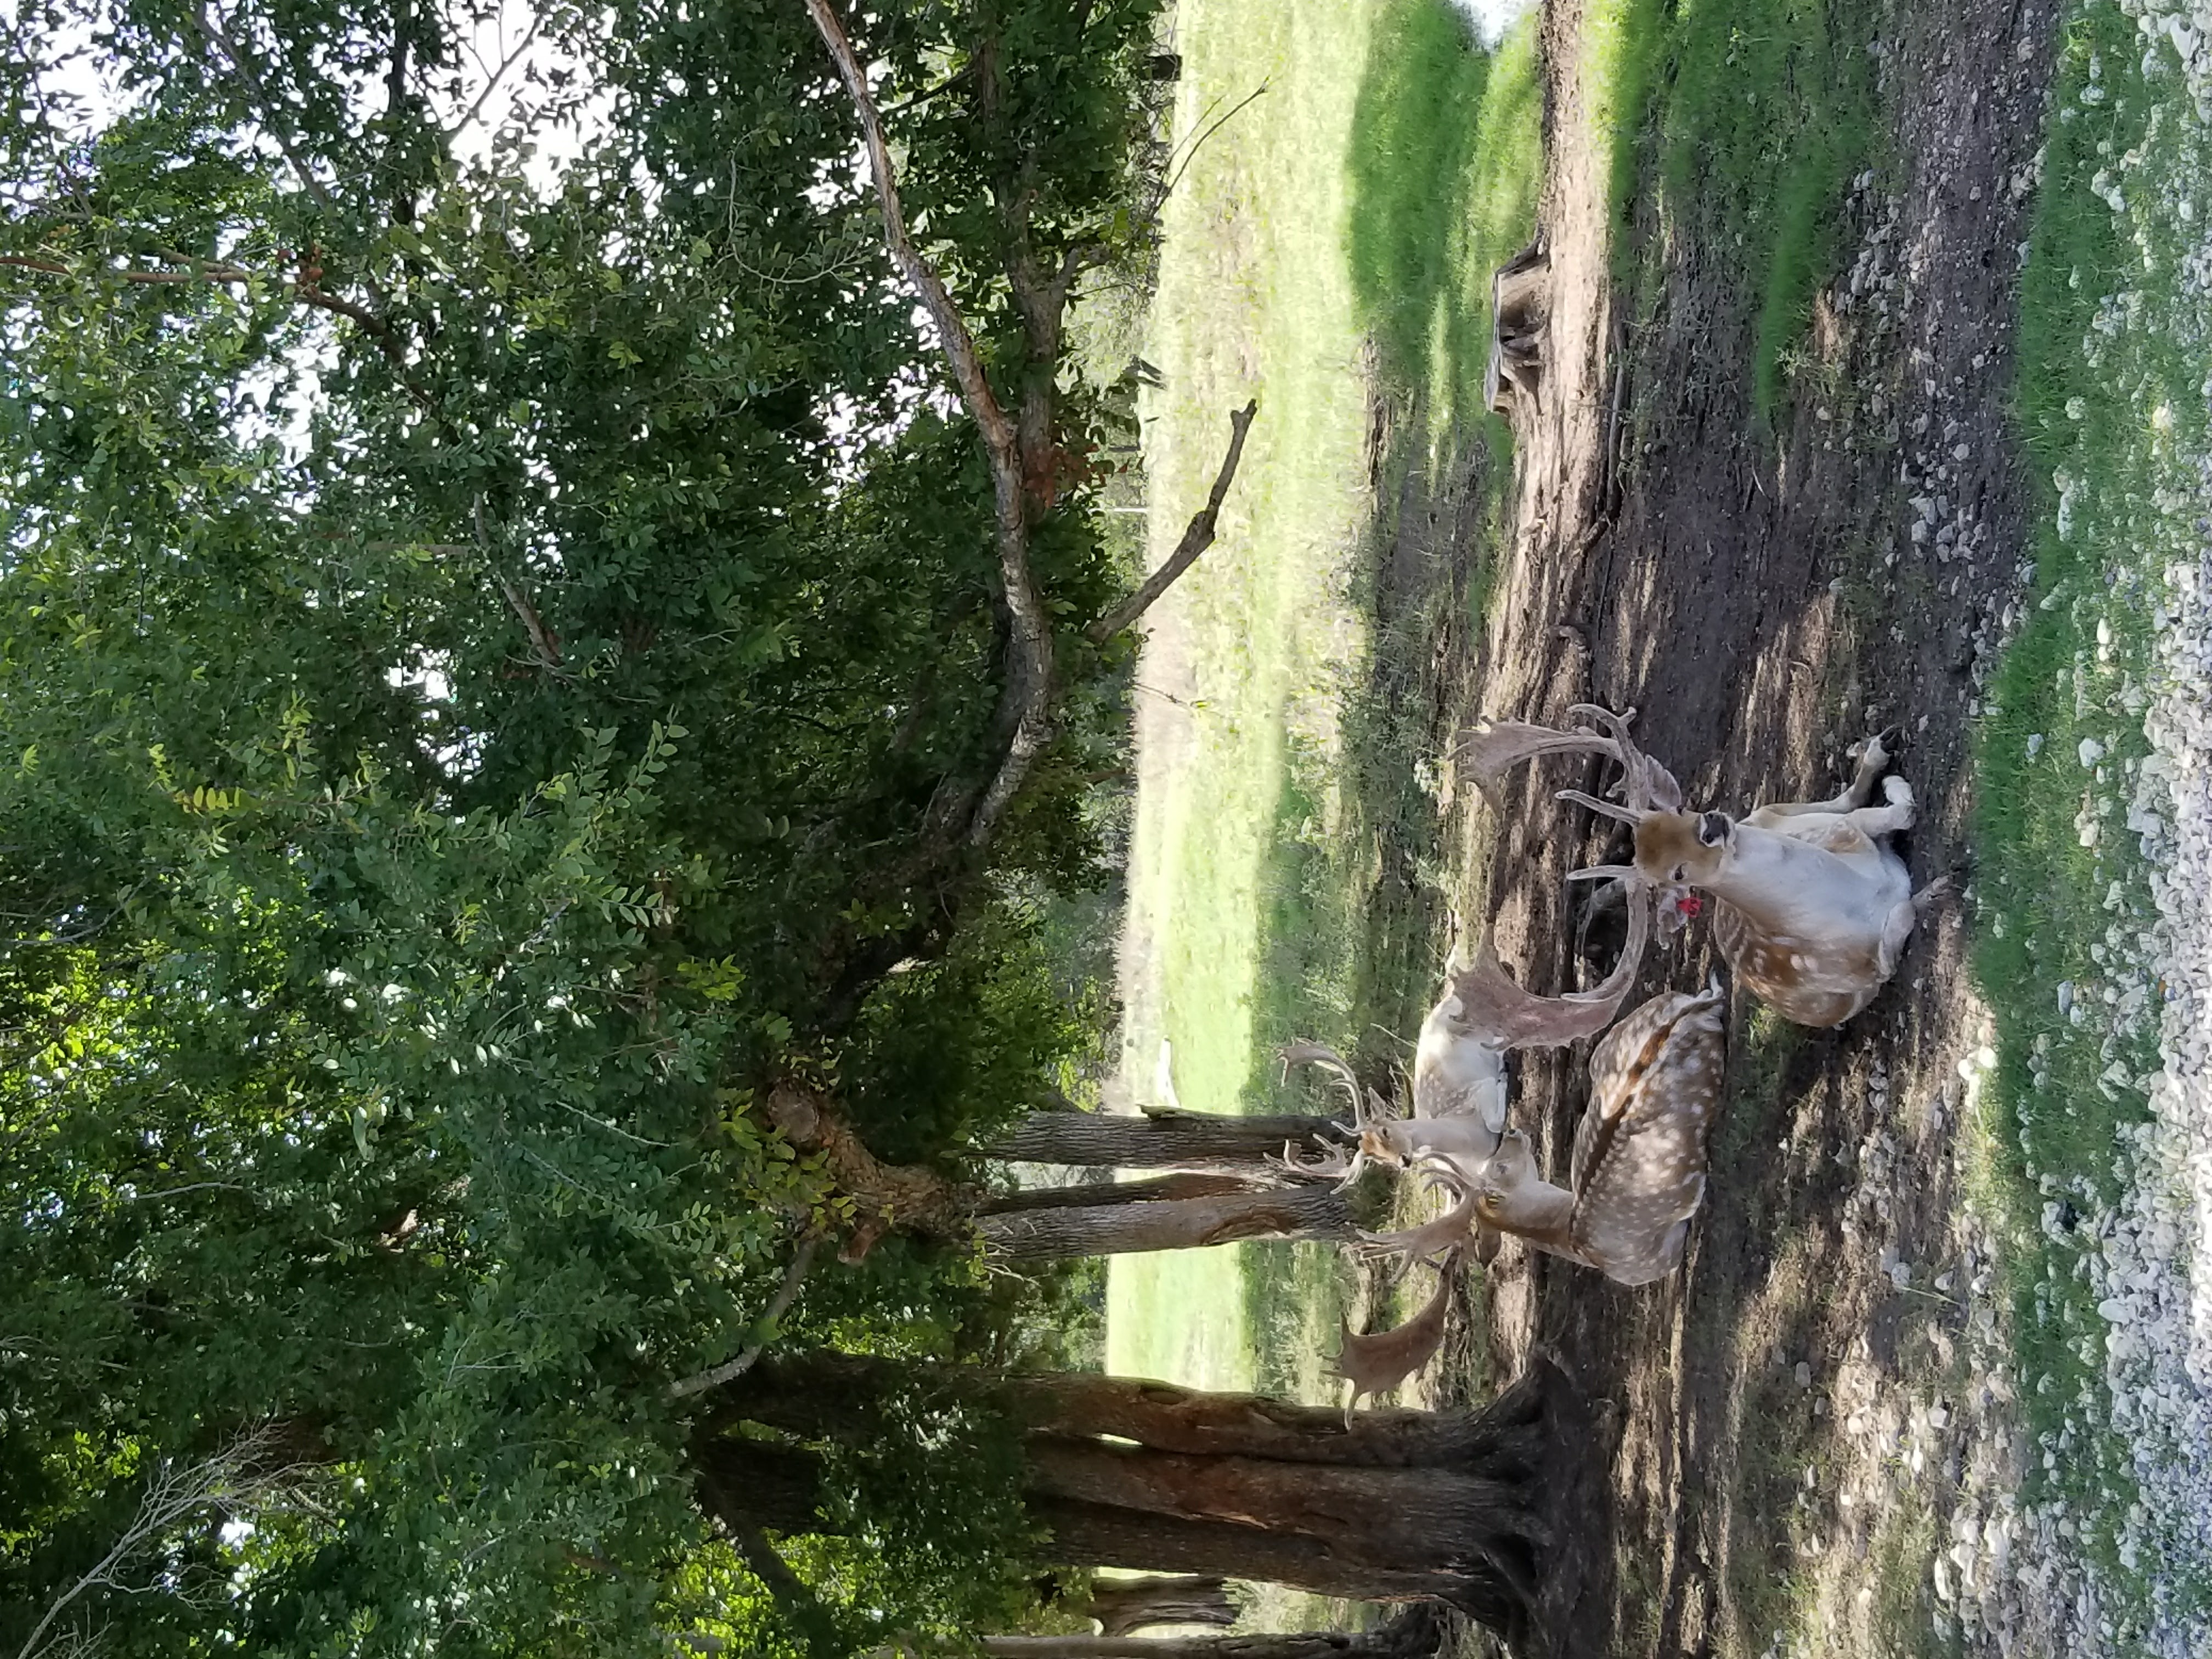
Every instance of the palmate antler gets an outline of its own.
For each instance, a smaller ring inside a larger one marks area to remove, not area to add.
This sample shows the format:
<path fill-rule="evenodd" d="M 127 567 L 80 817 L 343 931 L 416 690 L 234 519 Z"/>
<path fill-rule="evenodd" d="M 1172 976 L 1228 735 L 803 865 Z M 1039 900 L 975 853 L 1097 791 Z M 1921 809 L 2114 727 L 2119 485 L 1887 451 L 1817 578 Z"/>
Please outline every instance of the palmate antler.
<path fill-rule="evenodd" d="M 1393 1329 L 1361 1335 L 1342 1326 L 1340 1351 L 1330 1361 L 1337 1375 L 1352 1384 L 1352 1393 L 1345 1409 L 1347 1429 L 1360 1396 L 1387 1393 L 1427 1364 L 1443 1344 L 1457 1256 L 1454 1253 L 1436 1267 L 1440 1280 L 1428 1304 L 1404 1324 Z"/>
<path fill-rule="evenodd" d="M 1476 1210 L 1481 1188 L 1448 1159 L 1430 1156 L 1420 1159 L 1428 1190 L 1447 1190 L 1455 1195 L 1455 1206 L 1444 1213 L 1411 1228 L 1383 1232 L 1358 1231 L 1363 1251 L 1376 1256 L 1395 1256 L 1400 1259 L 1391 1275 L 1395 1279 L 1414 1261 L 1437 1262 L 1438 1259 L 1469 1246 L 1477 1224 Z"/>
<path fill-rule="evenodd" d="M 1496 784 L 1507 770 L 1530 759 L 1560 753 L 1600 754 L 1622 764 L 1621 803 L 1602 800 L 1579 790 L 1559 791 L 1559 799 L 1589 807 L 1603 816 L 1634 825 L 1649 813 L 1680 811 L 1685 800 L 1680 785 L 1669 770 L 1638 748 L 1627 732 L 1634 709 L 1616 713 L 1598 705 L 1576 704 L 1569 708 L 1570 717 L 1587 719 L 1604 726 L 1609 736 L 1582 726 L 1565 731 L 1524 722 L 1483 720 L 1462 743 L 1456 753 L 1462 767 L 1494 799 Z M 1686 889 L 1652 884 L 1631 865 L 1603 865 L 1569 872 L 1569 880 L 1604 880 L 1620 883 L 1632 898 L 1641 890 L 1652 897 L 1662 937 L 1671 937 L 1697 908 Z M 1631 902 L 1632 945 L 1623 961 L 1639 955 L 1648 934 L 1637 937 L 1644 907 Z"/>

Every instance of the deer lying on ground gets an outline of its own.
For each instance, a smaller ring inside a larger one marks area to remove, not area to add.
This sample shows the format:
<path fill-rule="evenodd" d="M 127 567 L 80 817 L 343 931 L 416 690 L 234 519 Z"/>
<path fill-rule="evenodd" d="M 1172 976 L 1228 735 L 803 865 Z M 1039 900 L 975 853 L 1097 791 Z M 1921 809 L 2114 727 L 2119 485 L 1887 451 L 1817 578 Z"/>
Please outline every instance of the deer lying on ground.
<path fill-rule="evenodd" d="M 1442 1345 L 1457 1257 L 1455 1251 L 1437 1266 L 1438 1284 L 1429 1303 L 1401 1327 L 1363 1335 L 1352 1333 L 1347 1322 L 1341 1327 L 1340 1349 L 1331 1363 L 1338 1376 L 1352 1383 L 1352 1394 L 1345 1407 L 1347 1429 L 1361 1394 L 1373 1396 L 1389 1391 L 1426 1364 Z"/>
<path fill-rule="evenodd" d="M 1615 804 L 1573 790 L 1560 796 L 1634 828 L 1635 863 L 1574 871 L 1570 878 L 1624 878 L 1657 890 L 1663 908 L 1678 911 L 1689 888 L 1701 889 L 1714 896 L 1714 942 L 1745 987 L 1794 1023 L 1822 1028 L 1841 1024 L 1862 1010 L 1894 972 L 1905 944 L 1928 902 L 1948 884 L 1941 878 L 1914 892 L 1903 860 L 1879 838 L 1911 828 L 1916 814 L 1911 789 L 1902 777 L 1883 777 L 1893 732 L 1869 738 L 1860 747 L 1851 784 L 1831 801 L 1764 805 L 1738 822 L 1720 812 L 1694 813 L 1663 802 Z M 1570 713 L 1593 717 L 1612 728 L 1611 737 L 1517 726 L 1491 728 L 1513 734 L 1504 744 L 1480 732 L 1473 740 L 1479 772 L 1494 752 L 1561 752 L 1577 748 L 1615 757 L 1634 775 L 1650 765 L 1627 738 L 1625 719 L 1597 708 L 1579 705 Z M 1871 805 L 1877 781 L 1882 784 L 1884 805 Z"/>
<path fill-rule="evenodd" d="M 1532 411 L 1540 388 L 1550 297 L 1548 254 L 1541 234 L 1493 274 L 1491 345 L 1484 391 L 1485 404 L 1496 414 L 1510 416 L 1523 404 Z"/>
<path fill-rule="evenodd" d="M 1542 1180 L 1524 1134 L 1510 1130 L 1486 1166 L 1474 1202 L 1480 1222 L 1632 1286 L 1660 1279 L 1679 1265 L 1690 1224 L 1705 1191 L 1706 1133 L 1722 1097 L 1724 1073 L 1723 994 L 1717 979 L 1699 994 L 1668 994 L 1644 1003 L 1607 1033 L 1591 1057 L 1592 1097 L 1577 1127 L 1568 1187 Z"/>

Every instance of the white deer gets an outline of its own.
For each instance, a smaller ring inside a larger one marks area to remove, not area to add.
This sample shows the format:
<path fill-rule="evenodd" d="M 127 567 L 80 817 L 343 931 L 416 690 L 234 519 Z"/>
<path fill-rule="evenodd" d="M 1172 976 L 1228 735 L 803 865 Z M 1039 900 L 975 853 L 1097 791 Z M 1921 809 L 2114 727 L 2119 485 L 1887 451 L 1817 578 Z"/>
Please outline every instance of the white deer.
<path fill-rule="evenodd" d="M 1831 801 L 1764 805 L 1740 821 L 1717 811 L 1692 813 L 1674 802 L 1614 804 L 1575 790 L 1559 796 L 1634 827 L 1634 864 L 1576 871 L 1570 878 L 1623 878 L 1658 890 L 1664 908 L 1680 912 L 1681 895 L 1696 887 L 1715 897 L 1714 941 L 1745 987 L 1793 1022 L 1815 1027 L 1839 1025 L 1862 1010 L 1892 975 L 1922 910 L 1948 884 L 1941 878 L 1914 892 L 1904 862 L 1881 838 L 1911 827 L 1916 814 L 1911 788 L 1900 776 L 1881 777 L 1890 758 L 1884 734 L 1857 746 L 1858 764 L 1851 784 Z M 1626 766 L 1632 781 L 1652 765 L 1630 743 L 1625 718 L 1597 707 L 1578 706 L 1571 711 L 1608 725 L 1612 736 L 1519 726 L 1491 727 L 1470 739 L 1480 773 L 1495 751 L 1512 757 L 1578 749 L 1613 756 Z M 1877 781 L 1882 784 L 1884 805 L 1871 805 Z M 1492 732 L 1510 732 L 1513 741 L 1501 745 Z"/>
<path fill-rule="evenodd" d="M 1510 1130 L 1486 1168 L 1474 1197 L 1479 1222 L 1630 1285 L 1649 1283 L 1673 1271 L 1681 1258 L 1691 1218 L 1701 1204 L 1705 1187 L 1707 1131 L 1722 1097 L 1724 1075 L 1723 994 L 1717 980 L 1700 993 L 1664 994 L 1642 1004 L 1605 1036 L 1591 1055 L 1592 1097 L 1577 1128 L 1567 1187 L 1542 1180 L 1524 1133 Z"/>

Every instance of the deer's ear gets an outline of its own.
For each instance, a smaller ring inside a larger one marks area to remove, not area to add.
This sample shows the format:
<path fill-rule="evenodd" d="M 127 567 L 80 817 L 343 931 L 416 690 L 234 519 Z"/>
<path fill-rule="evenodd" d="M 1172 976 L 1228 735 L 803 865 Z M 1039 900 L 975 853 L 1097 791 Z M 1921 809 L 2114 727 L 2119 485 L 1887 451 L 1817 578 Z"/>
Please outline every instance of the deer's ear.
<path fill-rule="evenodd" d="M 1729 818 L 1723 814 L 1717 812 L 1706 812 L 1699 816 L 1698 826 L 1698 841 L 1708 847 L 1719 846 L 1726 842 L 1732 826 Z"/>

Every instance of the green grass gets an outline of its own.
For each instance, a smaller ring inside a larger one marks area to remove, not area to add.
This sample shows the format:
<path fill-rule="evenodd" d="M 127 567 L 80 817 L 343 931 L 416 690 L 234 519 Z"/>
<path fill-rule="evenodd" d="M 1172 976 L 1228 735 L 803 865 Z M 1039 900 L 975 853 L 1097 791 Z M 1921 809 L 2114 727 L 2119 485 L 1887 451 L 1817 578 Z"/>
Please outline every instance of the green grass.
<path fill-rule="evenodd" d="M 1522 19 L 1490 53 L 1473 40 L 1462 14 L 1437 0 L 1389 0 L 1376 9 L 1354 110 L 1346 170 L 1352 190 L 1347 258 L 1360 319 L 1376 340 L 1387 380 L 1424 398 L 1431 431 L 1480 425 L 1494 448 L 1507 442 L 1504 425 L 1481 409 L 1480 392 L 1489 357 L 1491 274 L 1534 234 L 1543 94 L 1534 15 Z"/>
<path fill-rule="evenodd" d="M 1190 678 L 1186 742 L 1146 759 L 1132 853 L 1131 927 L 1152 947 L 1126 986 L 1126 1070 L 1146 1098 L 1160 1036 L 1172 1040 L 1178 1096 L 1193 1109 L 1248 1110 L 1276 1102 L 1275 1047 L 1294 1034 L 1349 1042 L 1370 1024 L 1395 1026 L 1431 963 L 1432 942 L 1368 912 L 1378 811 L 1435 816 L 1409 780 L 1423 733 L 1346 755 L 1347 732 L 1372 736 L 1353 704 L 1370 661 L 1363 600 L 1379 538 L 1366 473 L 1369 343 L 1386 393 L 1421 407 L 1424 438 L 1449 450 L 1479 416 L 1490 270 L 1524 242 L 1533 222 L 1540 107 L 1533 24 L 1486 57 L 1445 0 L 1403 0 L 1374 11 L 1280 0 L 1255 7 L 1196 0 L 1178 12 L 1182 132 L 1265 83 L 1267 93 L 1200 149 L 1171 204 L 1146 352 L 1167 381 L 1146 410 L 1155 556 L 1178 532 L 1217 465 L 1226 410 L 1255 392 L 1262 405 L 1217 544 L 1175 597 Z M 1344 1291 L 1332 1250 L 1268 1244 L 1116 1261 L 1109 1289 L 1109 1364 L 1114 1370 L 1336 1399 L 1321 1362 L 1332 1349 Z"/>
<path fill-rule="evenodd" d="M 1834 265 L 1840 210 L 1854 174 L 1878 158 L 1873 64 L 1864 47 L 1875 33 L 1872 0 L 1712 0 L 1668 9 L 1658 0 L 1600 0 L 1591 9 L 1583 58 L 1595 118 L 1612 134 L 1611 192 L 1618 226 L 1628 216 L 1632 198 L 1649 192 L 1651 228 L 1722 254 L 1747 297 L 1754 416 L 1771 427 L 1784 405 L 1790 348 L 1807 331 L 1814 295 Z M 1630 276 L 1638 245 L 1617 238 L 1617 274 Z"/>
<path fill-rule="evenodd" d="M 1441 823 L 1413 773 L 1433 734 L 1374 695 L 1376 652 L 1425 661 L 1422 641 L 1369 638 L 1376 561 L 1389 550 L 1399 483 L 1423 450 L 1432 474 L 1474 445 L 1502 486 L 1510 446 L 1480 410 L 1490 271 L 1525 242 L 1534 222 L 1541 104 L 1532 23 L 1486 58 L 1445 0 L 1403 0 L 1377 11 L 1275 0 L 1252 6 L 1193 0 L 1178 11 L 1182 131 L 1265 83 L 1267 92 L 1200 150 L 1171 204 L 1146 353 L 1167 381 L 1145 410 L 1154 557 L 1176 536 L 1217 465 L 1226 410 L 1256 392 L 1262 405 L 1217 544 L 1174 599 L 1189 676 L 1185 740 L 1145 754 L 1129 872 L 1132 936 L 1152 945 L 1125 976 L 1125 1071 L 1147 1099 L 1160 1037 L 1172 1039 L 1178 1097 L 1196 1110 L 1258 1109 L 1279 1104 L 1274 1048 L 1293 1035 L 1352 1045 L 1418 1020 L 1442 949 L 1422 917 L 1375 895 L 1383 836 L 1440 853 Z M 1333 1403 L 1342 1389 L 1327 1370 L 1352 1286 L 1334 1246 L 1258 1242 L 1111 1263 L 1105 1352 L 1109 1370 Z M 1407 412 L 1379 501 L 1368 481 L 1369 403 L 1378 394 Z M 1341 1621 L 1346 1610 L 1268 1589 L 1250 1613 L 1258 1626 L 1298 1627 Z M 1489 524 L 1502 526 L 1503 487 L 1492 488 Z"/>
<path fill-rule="evenodd" d="M 2157 1066 L 2157 989 L 2134 981 L 2123 949 L 2154 921 L 2146 866 L 2123 819 L 2148 745 L 2140 720 L 2166 560 L 2190 554 L 2196 490 L 2184 457 L 2206 453 L 2201 318 L 2191 322 L 2174 270 L 2188 230 L 2170 211 L 2171 195 L 2202 179 L 2203 161 L 2162 102 L 2181 95 L 2172 78 L 2146 85 L 2134 22 L 2109 3 L 2079 7 L 2066 27 L 2022 301 L 2017 416 L 2039 494 L 2032 602 L 1990 686 L 1979 743 L 1978 975 L 1996 1015 L 1997 1064 L 1983 1100 L 1984 1195 L 2010 1224 L 2015 1336 L 2032 1430 L 2067 1444 L 2055 1470 L 2033 1469 L 2030 1491 L 2067 1498 L 2092 1555 L 2140 1595 L 2146 1579 L 2203 1575 L 2205 1564 L 2148 1563 L 2141 1577 L 2118 1569 L 2116 1529 L 2136 1494 L 2130 1442 L 2107 1425 L 2102 1319 L 2078 1267 L 2095 1240 L 2070 1233 L 2063 1218 L 2110 1206 L 2118 1196 L 2113 1157 L 2121 1132 L 2148 1111 L 2134 1080 Z M 2134 294 L 2136 325 L 2109 331 L 2099 325 L 2108 295 Z M 2098 194 L 2100 182 L 2119 173 L 2137 206 L 2124 222 Z M 2056 1238 L 2043 1227 L 2046 1203 L 2063 1206 Z M 2085 768 L 2078 746 L 2087 738 L 2106 752 Z M 2060 985 L 2075 987 L 2073 1017 L 2060 1013 Z M 2212 1587 L 2198 1582 L 2184 1592 L 2202 1607 Z M 2141 165 L 2124 173 L 2114 158 L 2134 154 Z"/>
<path fill-rule="evenodd" d="M 1194 1110 L 1244 1110 L 1267 1085 L 1256 1058 L 1285 1019 L 1297 986 L 1327 981 L 1352 947 L 1346 923 L 1310 908 L 1303 825 L 1334 811 L 1326 770 L 1297 760 L 1327 744 L 1330 691 L 1360 642 L 1340 598 L 1362 515 L 1360 339 L 1341 259 L 1346 191 L 1340 157 L 1364 35 L 1356 14 L 1292 3 L 1244 8 L 1196 0 L 1178 11 L 1177 46 L 1184 64 L 1176 127 L 1184 139 L 1261 86 L 1266 92 L 1197 149 L 1165 211 L 1165 240 L 1145 351 L 1166 380 L 1145 406 L 1153 557 L 1162 557 L 1209 486 L 1224 439 L 1227 411 L 1255 393 L 1261 406 L 1214 547 L 1168 600 L 1189 670 L 1183 738 L 1145 753 L 1131 856 L 1130 927 L 1151 946 L 1124 981 L 1126 1070 L 1147 1100 L 1159 1039 L 1172 1039 L 1178 1096 Z M 1112 1370 L 1216 1387 L 1251 1387 L 1260 1373 L 1261 1336 L 1244 1316 L 1244 1246 L 1115 1261 L 1109 1286 L 1109 1363 Z M 1293 930 L 1303 941 L 1287 973 L 1279 938 Z M 1145 673 L 1164 674 L 1157 652 Z"/>

